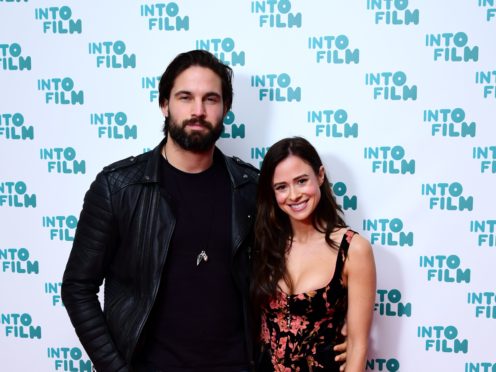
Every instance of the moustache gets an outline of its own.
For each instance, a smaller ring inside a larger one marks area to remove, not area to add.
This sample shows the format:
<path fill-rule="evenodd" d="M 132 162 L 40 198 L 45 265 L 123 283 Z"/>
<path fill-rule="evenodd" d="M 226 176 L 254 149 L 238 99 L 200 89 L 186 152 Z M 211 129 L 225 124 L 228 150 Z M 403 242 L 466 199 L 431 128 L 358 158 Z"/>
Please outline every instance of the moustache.
<path fill-rule="evenodd" d="M 191 119 L 183 121 L 183 128 L 184 128 L 189 125 L 199 125 L 203 127 L 208 129 L 212 129 L 213 127 L 213 125 L 209 122 L 202 118 L 195 118 Z"/>

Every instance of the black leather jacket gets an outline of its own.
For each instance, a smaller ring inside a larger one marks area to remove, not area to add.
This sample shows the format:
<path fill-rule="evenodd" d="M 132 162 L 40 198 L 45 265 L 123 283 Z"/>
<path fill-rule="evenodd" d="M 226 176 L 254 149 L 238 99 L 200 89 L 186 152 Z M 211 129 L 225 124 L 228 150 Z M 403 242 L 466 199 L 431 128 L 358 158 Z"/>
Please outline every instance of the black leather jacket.
<path fill-rule="evenodd" d="M 63 278 L 62 289 L 62 299 L 77 334 L 97 371 L 132 371 L 131 362 L 139 339 L 154 303 L 157 294 L 170 241 L 175 225 L 175 218 L 165 197 L 161 196 L 158 185 L 160 152 L 165 140 L 152 151 L 112 164 L 99 173 L 86 194 L 73 245 Z M 231 181 L 232 203 L 232 275 L 237 286 L 242 294 L 246 340 L 247 345 L 252 345 L 248 312 L 249 258 L 253 236 L 252 229 L 255 216 L 255 199 L 258 170 L 235 157 L 231 158 L 223 155 Z M 102 312 L 97 292 L 105 279 L 104 308 Z M 252 361 L 252 349 L 248 346 L 249 357 Z"/>

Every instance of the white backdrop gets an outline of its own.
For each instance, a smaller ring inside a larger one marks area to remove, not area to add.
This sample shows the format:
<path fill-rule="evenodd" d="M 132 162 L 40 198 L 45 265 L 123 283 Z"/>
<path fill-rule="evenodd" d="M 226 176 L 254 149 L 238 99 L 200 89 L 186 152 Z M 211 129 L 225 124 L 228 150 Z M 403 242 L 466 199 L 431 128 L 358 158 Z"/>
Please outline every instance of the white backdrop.
<path fill-rule="evenodd" d="M 173 57 L 181 52 L 197 48 L 208 49 L 235 69 L 235 99 L 219 147 L 259 167 L 266 148 L 282 137 L 301 134 L 318 148 L 349 224 L 372 241 L 378 268 L 378 291 L 367 371 L 496 371 L 495 335 L 496 331 L 496 205 L 494 194 L 496 183 L 496 4 L 491 0 L 449 1 L 379 0 L 353 1 L 297 0 L 136 2 L 108 1 L 0 1 L 0 371 L 89 371 L 91 366 L 71 326 L 60 300 L 60 283 L 85 192 L 98 171 L 110 162 L 154 148 L 161 138 L 162 117 L 157 102 L 157 80 Z"/>

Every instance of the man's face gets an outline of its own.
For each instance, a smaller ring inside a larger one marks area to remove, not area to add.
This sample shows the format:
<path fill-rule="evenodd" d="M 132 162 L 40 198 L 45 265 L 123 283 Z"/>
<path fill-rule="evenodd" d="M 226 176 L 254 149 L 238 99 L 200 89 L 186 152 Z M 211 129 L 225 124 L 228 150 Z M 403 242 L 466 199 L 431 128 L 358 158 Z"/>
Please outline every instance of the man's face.
<path fill-rule="evenodd" d="M 191 66 L 176 77 L 171 91 L 169 100 L 166 100 L 162 108 L 164 115 L 169 118 L 169 135 L 171 139 L 184 149 L 195 152 L 203 152 L 212 148 L 222 132 L 223 126 L 223 119 L 226 114 L 222 97 L 222 91 L 221 80 L 213 71 L 208 68 L 197 66 Z"/>

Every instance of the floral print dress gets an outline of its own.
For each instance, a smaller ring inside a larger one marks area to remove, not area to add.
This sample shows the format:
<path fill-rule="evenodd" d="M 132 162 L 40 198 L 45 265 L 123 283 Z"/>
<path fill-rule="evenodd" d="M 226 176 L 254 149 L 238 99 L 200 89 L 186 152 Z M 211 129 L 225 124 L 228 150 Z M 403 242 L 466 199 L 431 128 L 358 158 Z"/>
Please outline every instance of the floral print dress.
<path fill-rule="evenodd" d="M 322 288 L 305 293 L 293 295 L 288 295 L 280 291 L 263 310 L 261 335 L 263 360 L 259 370 L 264 371 L 290 372 L 295 371 L 339 371 L 339 364 L 334 361 L 335 355 L 333 346 L 342 341 L 341 329 L 344 323 L 347 309 L 347 289 L 343 284 L 341 279 L 344 264 L 351 239 L 356 232 L 348 230 L 344 235 L 338 251 L 334 275 L 328 285 Z"/>

